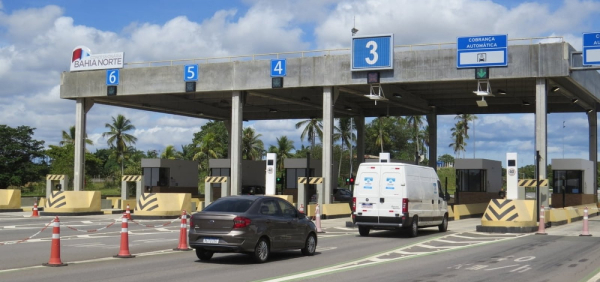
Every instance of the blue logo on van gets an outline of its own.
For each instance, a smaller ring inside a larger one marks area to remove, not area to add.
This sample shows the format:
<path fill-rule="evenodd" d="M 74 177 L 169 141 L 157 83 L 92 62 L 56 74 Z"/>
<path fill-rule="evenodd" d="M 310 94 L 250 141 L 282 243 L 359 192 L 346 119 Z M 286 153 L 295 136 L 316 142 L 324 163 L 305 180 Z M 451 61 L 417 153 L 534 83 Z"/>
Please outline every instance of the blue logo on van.
<path fill-rule="evenodd" d="M 364 177 L 364 180 L 365 184 L 369 184 L 373 182 L 373 177 Z"/>
<path fill-rule="evenodd" d="M 395 183 L 395 178 L 386 178 L 386 180 L 388 184 L 393 185 L 394 181 Z"/>

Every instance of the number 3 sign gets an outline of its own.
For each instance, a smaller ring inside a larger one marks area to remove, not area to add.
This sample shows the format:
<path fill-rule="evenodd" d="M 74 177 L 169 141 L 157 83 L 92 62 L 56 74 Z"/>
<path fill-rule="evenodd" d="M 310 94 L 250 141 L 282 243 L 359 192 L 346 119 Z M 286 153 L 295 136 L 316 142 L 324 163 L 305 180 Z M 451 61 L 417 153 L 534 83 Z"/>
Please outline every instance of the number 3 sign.
<path fill-rule="evenodd" d="M 379 35 L 375 36 L 370 36 L 352 37 L 351 71 L 375 70 L 384 69 L 393 69 L 393 35 Z"/>

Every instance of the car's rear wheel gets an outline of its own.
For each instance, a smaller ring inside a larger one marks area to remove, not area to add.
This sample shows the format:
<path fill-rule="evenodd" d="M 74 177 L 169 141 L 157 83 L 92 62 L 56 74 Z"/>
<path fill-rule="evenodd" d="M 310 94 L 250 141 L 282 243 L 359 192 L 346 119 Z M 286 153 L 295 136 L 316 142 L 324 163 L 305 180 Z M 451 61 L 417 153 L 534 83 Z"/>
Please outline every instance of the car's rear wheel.
<path fill-rule="evenodd" d="M 414 216 L 412 222 L 408 231 L 409 238 L 410 237 L 417 237 L 418 235 L 418 216 Z"/>
<path fill-rule="evenodd" d="M 370 232 L 370 228 L 361 226 L 359 226 L 359 234 L 362 236 L 368 236 Z"/>
<path fill-rule="evenodd" d="M 268 260 L 270 250 L 269 249 L 269 245 L 266 239 L 265 238 L 261 238 L 256 245 L 255 248 L 253 255 L 254 260 L 258 263 L 262 263 Z"/>
<path fill-rule="evenodd" d="M 211 259 L 214 253 L 215 252 L 205 250 L 200 248 L 197 248 L 196 250 L 196 254 L 199 259 L 203 261 L 207 261 Z"/>
<path fill-rule="evenodd" d="M 440 232 L 446 232 L 448 227 L 448 214 L 445 214 L 443 220 L 443 221 L 438 227 Z"/>
<path fill-rule="evenodd" d="M 317 242 L 316 237 L 312 232 L 311 234 L 309 234 L 305 242 L 305 247 L 301 249 L 302 254 L 306 256 L 311 256 L 315 254 Z"/>

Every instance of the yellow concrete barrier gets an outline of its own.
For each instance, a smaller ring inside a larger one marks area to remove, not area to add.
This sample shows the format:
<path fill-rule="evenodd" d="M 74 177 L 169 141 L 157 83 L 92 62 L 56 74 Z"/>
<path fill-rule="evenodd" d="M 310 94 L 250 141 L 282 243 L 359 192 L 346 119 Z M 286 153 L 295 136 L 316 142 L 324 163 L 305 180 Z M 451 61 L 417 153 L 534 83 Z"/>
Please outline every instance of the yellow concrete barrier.
<path fill-rule="evenodd" d="M 452 206 L 448 206 L 448 220 L 454 220 L 455 216 L 454 215 L 453 208 Z"/>
<path fill-rule="evenodd" d="M 119 199 L 115 208 L 122 210 L 126 210 L 127 205 L 129 205 L 132 212 L 135 210 L 136 204 L 136 200 L 134 199 L 121 200 Z"/>
<path fill-rule="evenodd" d="M 565 207 L 564 209 L 567 217 L 568 223 L 571 223 L 582 219 L 583 215 L 583 212 L 581 215 L 578 213 L 578 209 L 571 207 Z"/>
<path fill-rule="evenodd" d="M 569 221 L 568 216 L 567 218 L 567 213 L 564 209 L 560 208 L 562 209 L 551 209 L 549 212 L 548 220 L 551 224 L 553 226 L 563 225 L 568 223 Z"/>
<path fill-rule="evenodd" d="M 203 210 L 205 203 L 203 198 L 191 198 L 191 202 L 195 203 L 196 207 L 196 209 L 191 212 L 197 211 L 199 211 L 198 212 Z"/>
<path fill-rule="evenodd" d="M 497 199 L 492 199 L 489 204 L 481 220 L 481 225 L 476 227 L 477 231 L 484 232 L 501 232 L 520 233 L 533 232 L 537 230 L 537 223 L 534 211 L 535 207 L 535 201 L 531 200 L 519 200 Z"/>
<path fill-rule="evenodd" d="M 454 205 L 453 210 L 453 212 L 454 220 L 458 220 L 467 218 L 476 217 L 480 216 L 484 214 L 488 205 L 487 203 L 477 203 L 475 204 L 468 204 Z"/>
<path fill-rule="evenodd" d="M 106 197 L 106 199 L 111 201 L 112 203 L 111 202 L 112 207 L 116 209 L 118 208 L 118 204 L 121 198 L 122 197 Z"/>
<path fill-rule="evenodd" d="M 320 208 L 320 214 L 322 219 L 327 218 L 336 218 L 343 217 L 351 215 L 350 206 L 346 203 L 336 203 L 334 204 L 323 204 Z M 315 212 L 316 204 L 309 204 L 307 208 L 305 208 L 305 214 L 310 217 L 315 217 Z"/>
<path fill-rule="evenodd" d="M 21 190 L 13 189 L 0 189 L 0 211 L 22 211 L 21 204 Z"/>
<path fill-rule="evenodd" d="M 154 217 L 158 218 L 169 217 L 175 217 L 180 216 L 183 210 L 184 210 L 191 214 L 191 193 L 143 193 L 136 205 L 134 215 L 136 218 L 141 217 Z"/>
<path fill-rule="evenodd" d="M 101 191 L 53 191 L 50 196 L 46 201 L 44 210 L 40 215 L 59 215 L 66 214 L 77 215 L 98 214 L 102 214 L 101 209 Z"/>

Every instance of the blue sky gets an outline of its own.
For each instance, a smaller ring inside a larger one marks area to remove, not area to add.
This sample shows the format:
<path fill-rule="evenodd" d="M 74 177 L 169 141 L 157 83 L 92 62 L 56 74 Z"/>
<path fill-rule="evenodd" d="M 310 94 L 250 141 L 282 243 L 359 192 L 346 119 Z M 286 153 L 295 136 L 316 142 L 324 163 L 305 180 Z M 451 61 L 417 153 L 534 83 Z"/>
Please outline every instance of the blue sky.
<path fill-rule="evenodd" d="M 125 62 L 240 55 L 331 48 L 347 48 L 354 19 L 360 35 L 394 33 L 395 44 L 455 42 L 456 37 L 478 34 L 508 34 L 510 38 L 561 36 L 575 48 L 581 49 L 581 32 L 600 31 L 600 2 L 578 0 L 556 1 L 539 1 L 421 0 L 359 0 L 337 1 L 329 0 L 281 1 L 261 0 L 224 1 L 188 1 L 178 0 L 150 1 L 0 0 L 0 84 L 0 123 L 12 126 L 26 125 L 37 128 L 35 138 L 50 144 L 59 144 L 62 130 L 66 130 L 75 123 L 75 102 L 59 99 L 60 73 L 68 70 L 71 51 L 78 45 L 88 46 L 95 53 L 125 52 Z M 180 146 L 191 142 L 192 137 L 207 120 L 157 114 L 120 108 L 97 105 L 88 113 L 88 136 L 96 143 L 89 150 L 106 147 L 106 140 L 100 137 L 111 117 L 122 113 L 136 125 L 137 148 L 141 150 L 162 150 L 168 145 Z M 479 115 L 464 157 L 488 158 L 504 161 L 506 152 L 519 152 L 519 164 L 532 164 L 534 152 L 534 115 Z M 548 159 L 564 157 L 569 158 L 588 158 L 587 117 L 584 113 L 572 114 L 549 114 L 548 119 Z M 309 143 L 300 141 L 300 131 L 294 128 L 295 120 L 249 122 L 244 125 L 254 127 L 267 146 L 275 143 L 275 138 L 285 135 L 294 140 L 296 148 Z M 454 154 L 448 146 L 455 116 L 439 116 L 438 154 Z"/>

